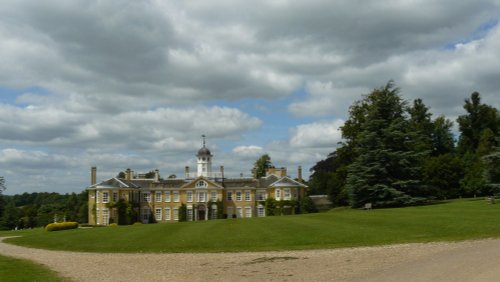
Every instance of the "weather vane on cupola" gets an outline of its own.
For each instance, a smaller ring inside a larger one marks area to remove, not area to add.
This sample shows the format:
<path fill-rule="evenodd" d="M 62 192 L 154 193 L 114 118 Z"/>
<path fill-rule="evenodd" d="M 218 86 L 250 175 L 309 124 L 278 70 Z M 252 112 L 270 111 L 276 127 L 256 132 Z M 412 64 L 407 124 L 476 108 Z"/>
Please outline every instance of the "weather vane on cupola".
<path fill-rule="evenodd" d="M 206 135 L 204 134 L 202 135 L 203 141 L 203 147 L 205 147 L 205 141 Z"/>

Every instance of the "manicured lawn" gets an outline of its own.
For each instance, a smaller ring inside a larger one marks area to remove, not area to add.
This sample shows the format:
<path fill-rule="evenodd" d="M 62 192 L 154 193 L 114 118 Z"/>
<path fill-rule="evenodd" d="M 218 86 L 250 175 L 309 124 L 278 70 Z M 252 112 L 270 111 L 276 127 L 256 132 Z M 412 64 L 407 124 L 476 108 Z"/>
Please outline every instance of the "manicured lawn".
<path fill-rule="evenodd" d="M 391 209 L 381 209 L 365 211 L 344 208 L 333 210 L 327 213 L 245 219 L 216 220 L 201 222 L 192 222 L 82 229 L 52 232 L 46 232 L 42 230 L 34 230 L 24 233 L 23 237 L 8 239 L 10 243 L 41 248 L 93 252 L 228 252 L 299 249 L 331 248 L 415 242 L 446 241 L 500 237 L 500 204 L 490 205 L 483 200 L 459 200 L 446 203 L 426 206 Z"/>
<path fill-rule="evenodd" d="M 33 263 L 27 260 L 18 259 L 4 256 L 0 255 L 0 281 L 13 281 L 11 282 L 19 281 L 68 281 L 58 276 L 55 272 L 50 270 L 44 266 Z"/>

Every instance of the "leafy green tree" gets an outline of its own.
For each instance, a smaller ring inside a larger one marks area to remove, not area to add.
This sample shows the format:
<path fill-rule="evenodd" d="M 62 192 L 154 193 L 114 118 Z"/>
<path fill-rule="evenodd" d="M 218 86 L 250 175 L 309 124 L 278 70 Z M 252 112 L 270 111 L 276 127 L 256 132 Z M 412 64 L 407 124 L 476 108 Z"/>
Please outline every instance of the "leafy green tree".
<path fill-rule="evenodd" d="M 19 209 L 15 206 L 13 202 L 12 201 L 6 204 L 3 216 L 0 220 L 0 230 L 11 230 L 16 228 L 19 224 L 20 217 L 20 213 Z"/>
<path fill-rule="evenodd" d="M 429 196 L 434 196 L 440 199 L 454 198 L 455 197 L 460 196 L 460 180 L 464 175 L 463 164 L 460 158 L 452 154 L 444 154 L 427 159 L 423 166 L 422 172 L 424 181 L 429 187 L 427 194 Z"/>
<path fill-rule="evenodd" d="M 178 210 L 178 217 L 180 222 L 187 221 L 187 206 L 183 203 L 182 203 Z"/>
<path fill-rule="evenodd" d="M 415 164 L 420 155 L 413 151 L 414 147 L 409 143 L 408 122 L 405 118 L 405 103 L 399 95 L 399 89 L 394 87 L 393 83 L 389 82 L 386 86 L 372 91 L 365 99 L 366 115 L 364 121 L 360 127 L 360 132 L 355 136 L 356 142 L 354 146 L 356 157 L 353 163 L 349 165 L 346 186 L 349 193 L 350 200 L 352 207 L 361 207 L 367 203 L 371 203 L 375 206 L 395 206 L 413 204 L 421 200 L 416 197 L 419 193 L 418 189 L 420 182 L 415 178 L 418 173 L 418 168 Z"/>
<path fill-rule="evenodd" d="M 263 154 L 254 164 L 253 172 L 254 170 L 255 172 L 255 177 L 258 178 L 263 177 L 266 175 L 266 171 L 273 166 L 272 165 L 272 164 L 270 156 L 267 154 Z"/>
<path fill-rule="evenodd" d="M 483 156 L 488 154 L 494 151 L 496 146 L 495 134 L 494 133 L 490 128 L 486 128 L 481 132 L 479 141 L 478 146 L 476 151 L 479 156 Z"/>
<path fill-rule="evenodd" d="M 460 135 L 458 147 L 460 152 L 464 154 L 467 152 L 475 152 L 478 148 L 483 130 L 490 129 L 494 136 L 498 136 L 500 125 L 500 117 L 497 109 L 488 105 L 481 103 L 480 95 L 477 91 L 471 94 L 470 100 L 466 98 L 464 108 L 467 113 L 458 117 L 457 121 L 459 125 Z"/>
<path fill-rule="evenodd" d="M 318 209 L 313 201 L 310 197 L 306 196 L 307 197 L 302 198 L 300 202 L 300 212 L 304 214 L 307 213 L 317 213 L 318 211 Z"/>
<path fill-rule="evenodd" d="M 463 160 L 465 173 L 464 177 L 460 181 L 460 186 L 467 195 L 472 195 L 475 197 L 484 193 L 487 182 L 484 171 L 486 167 L 480 157 L 476 153 L 468 152 L 463 156 Z"/>
<path fill-rule="evenodd" d="M 123 171 L 122 171 L 118 173 L 117 178 L 124 179 L 126 176 L 125 172 Z"/>

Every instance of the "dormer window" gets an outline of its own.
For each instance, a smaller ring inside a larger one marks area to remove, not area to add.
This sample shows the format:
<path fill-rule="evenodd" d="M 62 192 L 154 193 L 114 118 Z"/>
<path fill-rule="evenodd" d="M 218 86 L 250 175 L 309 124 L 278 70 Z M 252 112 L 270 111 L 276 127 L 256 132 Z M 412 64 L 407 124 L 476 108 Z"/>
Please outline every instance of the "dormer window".
<path fill-rule="evenodd" d="M 196 184 L 196 188 L 206 188 L 208 187 L 208 183 L 206 181 L 200 180 L 202 181 L 198 181 Z"/>

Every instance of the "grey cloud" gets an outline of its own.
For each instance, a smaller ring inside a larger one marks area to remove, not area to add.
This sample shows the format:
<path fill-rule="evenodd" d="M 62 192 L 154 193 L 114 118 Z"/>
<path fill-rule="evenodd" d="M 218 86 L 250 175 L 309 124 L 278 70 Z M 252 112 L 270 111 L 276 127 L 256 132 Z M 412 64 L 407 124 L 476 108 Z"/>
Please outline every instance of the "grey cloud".
<path fill-rule="evenodd" d="M 204 133 L 216 140 L 241 140 L 245 134 L 259 134 L 263 121 L 238 109 L 203 105 L 251 98 L 268 99 L 282 98 L 304 88 L 306 95 L 282 107 L 301 117 L 322 117 L 328 120 L 345 118 L 349 104 L 393 78 L 406 99 L 421 97 L 434 113 L 457 117 L 462 111 L 463 100 L 473 91 L 480 91 L 485 102 L 498 107 L 499 72 L 498 63 L 499 26 L 482 33 L 483 39 L 470 37 L 485 22 L 498 17 L 500 4 L 496 1 L 387 1 L 381 2 L 351 1 L 238 1 L 79 1 L 73 2 L 52 0 L 40 2 L 15 0 L 2 2 L 0 13 L 0 87 L 21 89 L 37 86 L 48 91 L 43 97 L 35 93 L 18 97 L 18 105 L 32 105 L 31 110 L 1 104 L 0 143 L 4 148 L 23 147 L 27 151 L 17 163 L 9 162 L 19 173 L 10 170 L 7 180 L 16 185 L 40 185 L 42 178 L 32 175 L 22 184 L 23 174 L 35 174 L 35 166 L 47 164 L 47 170 L 40 169 L 46 183 L 53 183 L 61 191 L 80 188 L 89 181 L 80 175 L 92 165 L 98 165 L 101 177 L 111 176 L 129 166 L 142 171 L 158 167 L 165 173 L 182 174 L 184 165 L 194 165 L 194 153 L 200 145 L 199 135 Z M 267 144 L 254 144 L 270 154 L 277 166 L 303 165 L 305 169 L 331 152 L 328 140 L 300 137 L 300 131 L 316 133 L 313 121 L 295 125 L 288 137 L 279 136 Z M 253 154 L 240 159 L 213 144 L 217 162 L 225 165 L 228 173 L 250 172 Z M 43 161 L 33 161 L 33 170 L 20 168 L 32 159 L 31 150 L 46 152 L 45 161 L 66 164 L 73 162 L 79 166 L 66 168 L 72 183 L 63 183 L 56 170 Z M 67 154 L 75 157 L 56 161 L 55 156 Z M 452 49 L 444 48 L 456 42 L 463 42 Z"/>

